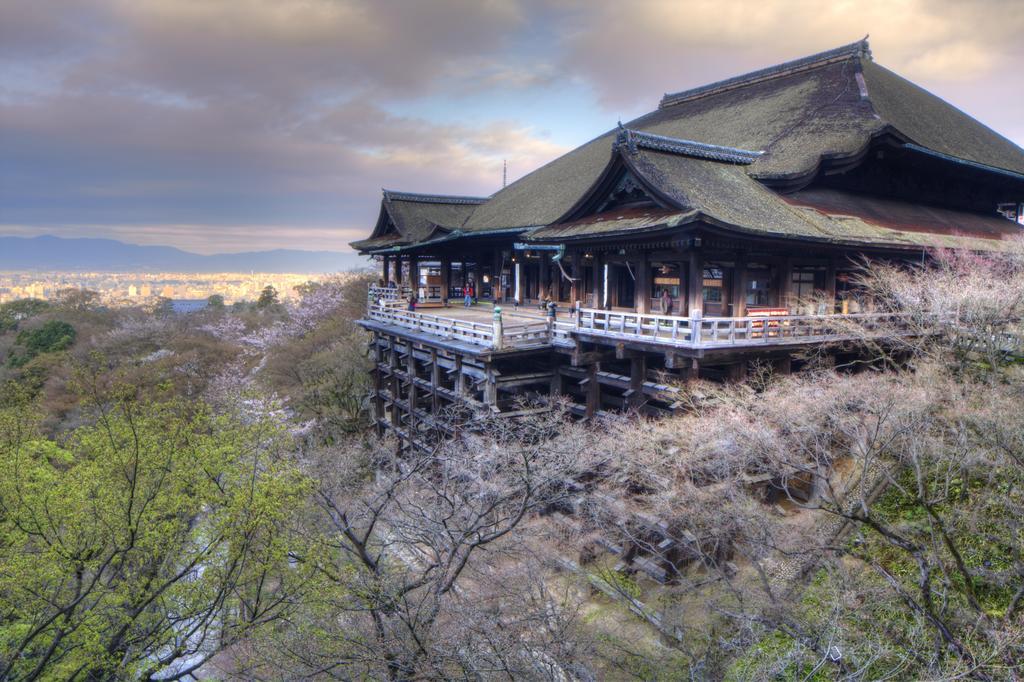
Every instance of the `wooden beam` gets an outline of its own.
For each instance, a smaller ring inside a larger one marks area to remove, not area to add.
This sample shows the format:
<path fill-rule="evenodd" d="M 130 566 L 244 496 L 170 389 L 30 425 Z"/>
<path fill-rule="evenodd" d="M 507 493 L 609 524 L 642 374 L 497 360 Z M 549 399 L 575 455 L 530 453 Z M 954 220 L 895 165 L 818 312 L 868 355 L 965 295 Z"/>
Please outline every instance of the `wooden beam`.
<path fill-rule="evenodd" d="M 572 366 L 576 367 L 590 364 L 611 358 L 612 354 L 608 351 L 594 351 L 584 352 L 577 349 L 573 351 L 570 357 L 570 361 Z"/>
<path fill-rule="evenodd" d="M 628 348 L 626 343 L 622 342 L 617 342 L 615 345 L 615 359 L 620 360 L 628 359 L 645 356 L 645 351 L 633 349 Z"/>

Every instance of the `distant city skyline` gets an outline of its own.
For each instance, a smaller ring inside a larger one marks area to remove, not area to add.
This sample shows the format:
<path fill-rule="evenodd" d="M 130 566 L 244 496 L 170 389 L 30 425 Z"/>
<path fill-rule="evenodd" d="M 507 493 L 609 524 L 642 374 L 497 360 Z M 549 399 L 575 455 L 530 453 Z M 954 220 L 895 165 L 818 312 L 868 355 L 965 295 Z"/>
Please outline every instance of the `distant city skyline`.
<path fill-rule="evenodd" d="M 347 241 L 364 237 L 376 218 L 381 189 L 487 195 L 500 188 L 505 160 L 510 182 L 607 129 L 654 108 L 662 95 L 857 40 L 869 33 L 876 61 L 925 87 L 1020 145 L 1024 143 L 1024 40 L 1024 4 L 1016 0 L 866 0 L 846 2 L 711 0 L 432 0 L 55 0 L 0 2 L 0 235 L 112 238 L 135 244 L 161 244 L 205 254 L 275 249 L 348 250 Z"/>

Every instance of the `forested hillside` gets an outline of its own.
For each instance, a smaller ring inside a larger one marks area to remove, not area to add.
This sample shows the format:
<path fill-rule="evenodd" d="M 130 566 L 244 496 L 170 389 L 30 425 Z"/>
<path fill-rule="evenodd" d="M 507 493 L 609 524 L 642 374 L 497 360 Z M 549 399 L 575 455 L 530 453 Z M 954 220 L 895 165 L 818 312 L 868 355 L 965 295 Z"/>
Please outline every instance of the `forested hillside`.
<path fill-rule="evenodd" d="M 767 367 L 742 384 L 684 384 L 685 415 L 655 421 L 632 413 L 590 422 L 572 419 L 560 404 L 534 404 L 524 419 L 454 411 L 445 418 L 446 436 L 427 452 L 402 453 L 367 427 L 367 339 L 355 323 L 365 304 L 367 280 L 350 275 L 308 285 L 299 304 L 284 306 L 269 294 L 257 304 L 177 315 L 165 310 L 105 310 L 79 291 L 52 303 L 24 301 L 0 305 L 0 679 L 341 679 L 736 680 L 1019 679 L 1024 673 L 1024 381 L 1020 321 L 1024 312 L 1024 248 L 995 259 L 938 254 L 932 267 L 910 271 L 870 265 L 861 282 L 881 309 L 905 315 L 917 328 L 912 338 L 862 329 L 862 360 L 838 367 L 823 350 L 800 375 L 776 376 Z"/>

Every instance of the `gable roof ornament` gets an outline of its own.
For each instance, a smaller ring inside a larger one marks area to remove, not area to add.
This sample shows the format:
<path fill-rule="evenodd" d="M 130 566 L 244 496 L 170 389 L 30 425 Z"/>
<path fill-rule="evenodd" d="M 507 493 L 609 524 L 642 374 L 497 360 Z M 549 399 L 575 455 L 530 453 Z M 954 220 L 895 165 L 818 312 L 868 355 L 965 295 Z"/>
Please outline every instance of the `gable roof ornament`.
<path fill-rule="evenodd" d="M 862 40 L 843 46 L 741 75 L 694 88 L 674 93 L 666 93 L 659 104 L 660 110 L 677 104 L 766 80 L 808 70 L 832 63 L 857 58 L 871 60 L 872 56 L 867 35 Z"/>
<path fill-rule="evenodd" d="M 764 152 L 710 144 L 638 131 L 623 127 L 620 122 L 619 132 L 613 143 L 613 150 L 625 149 L 629 153 L 635 155 L 640 148 L 715 161 L 746 165 L 751 163 L 761 156 Z"/>

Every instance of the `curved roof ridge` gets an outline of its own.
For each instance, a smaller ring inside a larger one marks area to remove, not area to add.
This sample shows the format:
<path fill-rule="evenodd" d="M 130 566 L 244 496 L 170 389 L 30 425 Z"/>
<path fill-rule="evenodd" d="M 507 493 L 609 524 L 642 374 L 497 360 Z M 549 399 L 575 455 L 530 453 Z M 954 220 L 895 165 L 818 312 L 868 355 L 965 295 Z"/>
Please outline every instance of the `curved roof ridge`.
<path fill-rule="evenodd" d="M 824 65 L 853 58 L 872 58 L 867 36 L 860 41 L 737 76 L 694 88 L 674 93 L 665 93 L 657 108 L 663 109 L 680 103 L 789 74 L 811 69 Z"/>
<path fill-rule="evenodd" d="M 948 161 L 971 167 L 980 170 L 1007 176 L 1019 180 L 1024 180 L 1024 174 L 1008 169 L 967 159 L 962 157 L 944 153 L 912 142 L 906 142 L 903 146 L 907 149 Z"/>
<path fill-rule="evenodd" d="M 385 188 L 382 190 L 385 198 L 390 201 L 408 201 L 422 203 L 453 204 L 460 205 L 474 205 L 481 204 L 487 201 L 490 197 L 480 197 L 456 195 L 449 195 L 417 193 L 389 190 Z"/>
<path fill-rule="evenodd" d="M 749 164 L 765 153 L 761 151 L 755 151 L 677 138 L 626 128 L 619 124 L 620 131 L 613 143 L 613 150 L 624 146 L 633 153 L 638 148 L 642 148 L 712 160 L 741 164 Z"/>

